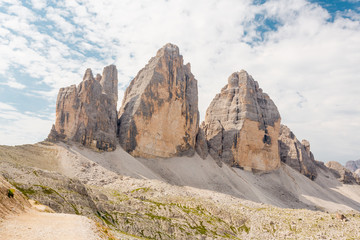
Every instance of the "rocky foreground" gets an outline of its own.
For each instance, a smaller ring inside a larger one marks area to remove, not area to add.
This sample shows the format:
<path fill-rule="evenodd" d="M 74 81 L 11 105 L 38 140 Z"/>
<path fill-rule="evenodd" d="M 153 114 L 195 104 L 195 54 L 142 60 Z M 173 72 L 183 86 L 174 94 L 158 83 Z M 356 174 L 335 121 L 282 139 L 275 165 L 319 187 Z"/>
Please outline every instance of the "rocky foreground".
<path fill-rule="evenodd" d="M 317 182 L 312 181 L 283 164 L 277 173 L 262 174 L 254 174 L 238 169 L 232 173 L 231 168 L 219 167 L 214 159 L 189 158 L 179 162 L 183 158 L 168 159 L 172 165 L 161 165 L 161 159 L 154 164 L 143 165 L 145 161 L 137 161 L 120 149 L 111 153 L 95 153 L 75 145 L 71 146 L 42 143 L 42 144 L 13 147 L 0 147 L 0 173 L 19 191 L 28 197 L 48 206 L 57 213 L 69 213 L 86 216 L 108 227 L 111 234 L 119 239 L 359 239 L 360 233 L 357 227 L 360 223 L 360 190 L 358 185 L 343 185 L 329 172 L 320 172 Z M 198 176 L 189 177 L 188 171 L 199 172 Z M 191 165 L 192 170 L 186 170 L 191 160 L 198 164 Z M 225 172 L 222 176 L 214 174 L 221 169 Z M 227 175 L 234 181 L 220 180 Z M 174 176 L 170 170 L 175 168 L 178 174 Z M 237 186 L 240 178 L 245 182 Z M 124 159 L 117 164 L 114 159 Z M 215 168 L 214 172 L 209 172 L 211 168 Z M 212 178 L 217 179 L 211 183 Z M 290 185 L 286 183 L 292 181 Z"/>

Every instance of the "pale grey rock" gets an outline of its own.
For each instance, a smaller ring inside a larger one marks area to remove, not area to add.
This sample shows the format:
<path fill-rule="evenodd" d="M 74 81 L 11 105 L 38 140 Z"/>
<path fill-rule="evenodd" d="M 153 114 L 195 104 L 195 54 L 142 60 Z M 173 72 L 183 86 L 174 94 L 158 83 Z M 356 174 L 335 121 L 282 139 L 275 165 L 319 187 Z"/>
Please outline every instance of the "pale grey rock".
<path fill-rule="evenodd" d="M 310 150 L 310 143 L 306 140 L 299 141 L 291 130 L 285 125 L 281 125 L 280 131 L 280 135 L 278 140 L 279 142 L 279 150 L 281 161 L 288 165 L 299 172 L 312 180 L 314 180 L 317 176 L 317 168 L 316 162 L 312 153 Z"/>
<path fill-rule="evenodd" d="M 87 68 L 83 77 L 83 81 L 89 80 L 93 80 L 94 79 L 92 71 L 89 67 L 88 70 Z"/>
<path fill-rule="evenodd" d="M 228 84 L 215 97 L 206 111 L 205 122 L 202 128 L 205 133 L 209 148 L 209 154 L 221 164 L 223 162 L 232 166 L 237 166 L 249 170 L 272 171 L 280 166 L 280 161 L 277 138 L 278 138 L 281 118 L 276 106 L 266 93 L 263 93 L 258 84 L 246 71 L 242 71 L 234 73 L 228 78 Z"/>
<path fill-rule="evenodd" d="M 49 141 L 74 141 L 95 149 L 108 151 L 116 149 L 117 113 L 116 109 L 117 107 L 117 71 L 115 66 L 112 65 L 104 68 L 102 77 L 97 75 L 96 80 L 93 76 L 91 69 L 87 69 L 84 75 L 83 80 L 78 86 L 73 85 L 59 90 L 56 106 L 56 120 L 48 137 Z"/>
<path fill-rule="evenodd" d="M 165 158 L 176 156 L 189 155 L 193 155 L 195 151 L 195 144 L 199 121 L 198 102 L 197 82 L 192 73 L 191 74 L 190 64 L 184 65 L 182 56 L 180 55 L 178 47 L 172 44 L 167 44 L 158 51 L 155 57 L 151 58 L 149 62 L 137 75 L 131 82 L 125 93 L 121 108 L 119 109 L 118 134 L 120 143 L 123 148 L 132 155 L 137 157 L 152 158 L 160 157 Z"/>
<path fill-rule="evenodd" d="M 338 180 L 346 184 L 358 184 L 359 182 L 359 177 L 354 173 L 349 170 L 343 166 L 338 162 L 334 161 L 330 161 L 325 164 L 325 166 L 329 168 L 332 172 L 337 179 L 338 177 Z"/>
<path fill-rule="evenodd" d="M 351 171 L 354 172 L 356 172 L 356 170 L 360 169 L 360 159 L 358 160 L 352 161 L 348 161 L 345 163 L 345 167 Z"/>
<path fill-rule="evenodd" d="M 117 103 L 118 99 L 118 83 L 117 70 L 115 65 L 109 65 L 104 68 L 102 77 L 101 78 L 100 83 L 102 87 L 103 91 L 106 95 L 110 96 L 113 101 Z"/>

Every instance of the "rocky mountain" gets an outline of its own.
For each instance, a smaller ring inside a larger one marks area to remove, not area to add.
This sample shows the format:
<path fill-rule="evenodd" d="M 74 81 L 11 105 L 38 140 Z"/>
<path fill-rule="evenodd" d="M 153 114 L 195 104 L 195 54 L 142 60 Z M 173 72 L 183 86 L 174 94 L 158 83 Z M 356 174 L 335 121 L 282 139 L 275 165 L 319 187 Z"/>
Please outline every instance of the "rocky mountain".
<path fill-rule="evenodd" d="M 118 114 L 116 110 L 117 96 L 117 71 L 114 65 L 105 67 L 102 75 L 98 74 L 94 77 L 91 70 L 87 69 L 80 84 L 60 89 L 56 105 L 56 121 L 46 141 L 36 144 L 11 147 L 0 145 L 0 235 L 15 240 L 18 219 L 2 221 L 3 215 L 10 215 L 24 210 L 18 204 L 26 204 L 26 197 L 45 205 L 52 211 L 86 216 L 92 220 L 82 218 L 83 228 L 97 239 L 323 239 L 359 239 L 360 209 L 360 193 L 359 178 L 349 170 L 334 161 L 324 164 L 315 160 L 308 141 L 304 140 L 300 142 L 288 127 L 280 124 L 281 117 L 274 103 L 245 70 L 231 74 L 221 92 L 215 96 L 207 110 L 204 122 L 199 125 L 197 81 L 191 72 L 190 64 L 184 65 L 178 46 L 166 43 L 129 84 Z M 23 235 L 39 233 L 33 225 L 23 225 Z M 63 215 L 51 218 L 55 224 L 45 224 L 47 229 L 57 227 L 56 221 L 65 222 Z M 35 214 L 29 217 L 46 220 L 48 216 Z M 24 197 L 12 199 L 10 191 Z M 76 232 L 76 228 L 63 229 L 62 232 Z M 78 239 L 93 239 L 87 234 Z M 356 162 L 348 165 L 356 168 Z M 72 214 L 68 219 L 76 220 Z M 1 231 L 6 228 L 13 231 Z"/>
<path fill-rule="evenodd" d="M 95 79 L 92 73 L 91 69 L 87 69 L 84 75 L 83 80 L 78 86 L 74 85 L 59 90 L 56 105 L 56 120 L 48 137 L 49 141 L 57 141 L 59 140 L 66 141 L 70 140 L 98 150 L 114 150 L 116 147 L 117 113 L 116 109 L 118 96 L 118 88 L 117 69 L 113 64 L 104 68 L 102 76 L 98 74 Z"/>
<path fill-rule="evenodd" d="M 275 105 L 268 95 L 262 91 L 258 84 L 246 71 L 242 71 L 234 73 L 228 78 L 228 83 L 212 101 L 206 112 L 205 120 L 201 127 L 203 129 L 208 145 L 210 155 L 219 162 L 223 162 L 232 166 L 237 166 L 249 170 L 271 171 L 277 169 L 280 165 L 280 160 L 278 148 L 278 141 L 280 126 L 280 115 Z"/>
<path fill-rule="evenodd" d="M 199 121 L 198 102 L 197 82 L 191 71 L 190 64 L 184 65 L 182 56 L 180 55 L 178 47 L 172 44 L 165 44 L 149 62 L 137 75 L 131 82 L 125 93 L 122 105 L 119 111 L 118 132 L 119 140 L 122 148 L 134 156 L 148 158 L 154 158 L 159 157 L 166 158 L 176 156 L 189 155 L 193 155 L 195 151 L 195 144 Z"/>
<path fill-rule="evenodd" d="M 352 161 L 348 161 L 345 163 L 345 167 L 350 170 L 350 171 L 355 172 L 359 169 L 360 169 L 360 159 L 358 160 Z"/>
<path fill-rule="evenodd" d="M 358 175 L 351 171 L 346 168 L 339 163 L 335 161 L 330 161 L 325 164 L 326 168 L 327 166 L 339 180 L 340 181 L 347 184 L 353 184 L 360 183 L 360 179 Z"/>
<path fill-rule="evenodd" d="M 306 140 L 299 141 L 291 130 L 285 125 L 281 125 L 280 130 L 280 135 L 278 140 L 279 144 L 279 152 L 281 161 L 293 168 L 307 177 L 313 180 L 317 177 L 317 170 L 316 162 L 312 153 L 310 150 L 310 143 Z"/>

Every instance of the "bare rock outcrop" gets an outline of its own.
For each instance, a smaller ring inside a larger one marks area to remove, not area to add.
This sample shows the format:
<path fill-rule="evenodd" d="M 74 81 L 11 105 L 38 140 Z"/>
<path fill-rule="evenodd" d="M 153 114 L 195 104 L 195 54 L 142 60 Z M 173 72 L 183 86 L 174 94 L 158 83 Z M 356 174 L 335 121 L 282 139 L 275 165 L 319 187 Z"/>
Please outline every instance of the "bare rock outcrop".
<path fill-rule="evenodd" d="M 358 184 L 360 183 L 360 179 L 359 178 L 356 174 L 352 172 L 348 169 L 343 166 L 338 162 L 334 161 L 330 161 L 330 162 L 325 163 L 325 166 L 329 168 L 336 178 L 338 178 L 338 180 L 346 184 Z"/>
<path fill-rule="evenodd" d="M 348 161 L 345 163 L 345 167 L 350 170 L 350 171 L 355 172 L 360 169 L 360 159 L 358 160 L 352 161 Z"/>
<path fill-rule="evenodd" d="M 280 166 L 280 159 L 278 149 L 278 139 L 280 127 L 280 115 L 275 105 L 268 95 L 262 91 L 258 84 L 246 71 L 234 72 L 228 79 L 228 84 L 215 97 L 206 111 L 205 121 L 202 125 L 209 147 L 209 154 L 220 164 L 223 162 L 232 166 L 242 167 L 246 170 L 270 171 L 276 169 Z"/>
<path fill-rule="evenodd" d="M 205 134 L 203 129 L 201 128 L 200 127 L 198 133 L 196 137 L 196 142 L 195 149 L 198 155 L 203 159 L 205 159 L 208 155 L 208 151 L 209 151 Z"/>
<path fill-rule="evenodd" d="M 167 44 L 158 51 L 156 56 L 150 59 L 149 63 L 143 68 L 131 82 L 127 89 L 119 112 L 118 131 L 119 140 L 122 147 L 132 155 L 137 157 L 152 158 L 160 157 L 164 158 L 176 156 L 191 155 L 195 153 L 195 144 L 199 121 L 197 81 L 191 72 L 190 64 L 184 65 L 182 56 L 180 55 L 178 47 L 172 44 Z"/>
<path fill-rule="evenodd" d="M 310 150 L 310 143 L 306 140 L 299 141 L 291 130 L 285 125 L 281 125 L 280 130 L 280 135 L 278 140 L 279 142 L 279 149 L 280 157 L 281 161 L 288 165 L 302 174 L 309 178 L 313 180 L 317 177 L 316 162 L 312 153 Z"/>
<path fill-rule="evenodd" d="M 84 75 L 83 80 L 78 86 L 74 85 L 59 90 L 56 106 L 56 120 L 48 137 L 49 141 L 67 141 L 69 140 L 77 142 L 94 149 L 109 151 L 116 148 L 117 113 L 116 109 L 117 107 L 118 93 L 117 86 L 118 82 L 117 75 L 117 69 L 113 64 L 104 68 L 102 76 L 98 74 L 94 79 L 91 69 L 87 69 Z"/>

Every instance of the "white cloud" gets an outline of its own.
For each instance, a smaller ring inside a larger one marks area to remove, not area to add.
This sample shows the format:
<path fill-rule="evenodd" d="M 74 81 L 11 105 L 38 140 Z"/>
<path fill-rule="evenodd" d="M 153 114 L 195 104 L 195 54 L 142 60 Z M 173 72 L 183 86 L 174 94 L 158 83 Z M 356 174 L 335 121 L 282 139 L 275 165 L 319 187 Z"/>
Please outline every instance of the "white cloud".
<path fill-rule="evenodd" d="M 27 87 L 25 85 L 18 82 L 12 77 L 11 77 L 5 82 L 0 82 L 0 85 L 4 85 L 8 86 L 12 88 L 19 89 L 23 89 Z"/>
<path fill-rule="evenodd" d="M 228 77 L 232 72 L 246 69 L 277 104 L 284 123 L 288 125 L 298 137 L 310 140 L 314 154 L 318 159 L 323 161 L 334 160 L 343 161 L 360 157 L 359 149 L 356 145 L 360 140 L 360 135 L 354 134 L 354 129 L 360 129 L 359 67 L 360 57 L 360 18 L 356 11 L 349 11 L 336 15 L 334 22 L 329 22 L 330 14 L 318 5 L 302 0 L 281 1 L 271 0 L 262 5 L 253 5 L 251 0 L 215 1 L 115 1 L 69 1 L 57 1 L 55 6 L 47 7 L 45 17 L 37 16 L 34 12 L 18 3 L 10 7 L 7 13 L 0 13 L 0 46 L 0 74 L 5 75 L 15 66 L 52 89 L 46 92 L 42 90 L 32 92 L 55 101 L 58 88 L 79 82 L 86 68 L 91 67 L 94 73 L 101 72 L 105 65 L 115 63 L 119 70 L 119 81 L 122 86 L 126 85 L 148 61 L 166 42 L 173 42 L 179 46 L 185 62 L 191 62 L 192 70 L 199 83 L 199 105 L 201 116 L 204 117 L 206 109 L 212 99 L 226 83 Z M 280 24 L 278 29 L 262 33 L 256 29 L 263 27 L 266 19 L 276 20 Z M 33 8 L 44 8 L 33 1 Z M 123 90 L 119 91 L 119 102 L 123 95 Z M 27 86 L 34 83 L 22 83 Z M 37 21 L 43 22 L 40 26 Z"/>
<path fill-rule="evenodd" d="M 53 120 L 45 120 L 41 116 L 37 116 L 31 113 L 21 113 L 14 107 L 6 103 L 0 102 L 0 144 L 13 145 L 17 145 L 21 144 L 32 143 L 44 140 L 45 136 L 49 133 Z"/>
<path fill-rule="evenodd" d="M 15 108 L 9 104 L 8 104 L 1 102 L 0 103 L 0 111 L 16 111 L 16 108 Z"/>
<path fill-rule="evenodd" d="M 45 8 L 47 5 L 47 1 L 45 0 L 31 0 L 32 5 L 34 9 L 40 10 Z"/>

